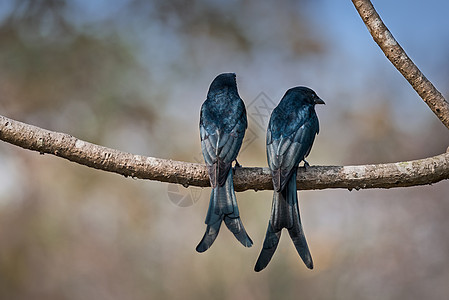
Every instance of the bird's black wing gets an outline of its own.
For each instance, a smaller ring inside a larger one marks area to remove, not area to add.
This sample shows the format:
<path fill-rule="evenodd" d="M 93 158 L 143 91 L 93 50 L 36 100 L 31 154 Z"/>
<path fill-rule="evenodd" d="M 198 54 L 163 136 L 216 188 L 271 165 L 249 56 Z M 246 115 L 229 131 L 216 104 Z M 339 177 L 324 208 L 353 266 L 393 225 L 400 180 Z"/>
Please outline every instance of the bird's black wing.
<path fill-rule="evenodd" d="M 241 147 L 245 131 L 247 126 L 246 112 L 242 102 L 242 105 L 239 116 L 231 117 L 223 116 L 224 121 L 229 120 L 222 126 L 217 126 L 216 123 L 209 123 L 203 115 L 208 113 L 203 110 L 202 111 L 200 126 L 200 131 L 202 151 L 208 169 L 212 187 L 224 185 L 230 168 L 233 162 L 236 158 Z"/>
<path fill-rule="evenodd" d="M 274 189 L 278 192 L 283 190 L 291 175 L 291 172 L 295 170 L 298 165 L 310 152 L 315 136 L 319 130 L 318 120 L 315 114 L 307 110 L 302 110 L 294 121 L 289 123 L 289 127 L 293 127 L 295 130 L 288 130 L 286 134 L 282 134 L 275 136 L 273 129 L 279 130 L 282 126 L 270 122 L 267 132 L 267 156 L 269 166 L 272 172 Z"/>

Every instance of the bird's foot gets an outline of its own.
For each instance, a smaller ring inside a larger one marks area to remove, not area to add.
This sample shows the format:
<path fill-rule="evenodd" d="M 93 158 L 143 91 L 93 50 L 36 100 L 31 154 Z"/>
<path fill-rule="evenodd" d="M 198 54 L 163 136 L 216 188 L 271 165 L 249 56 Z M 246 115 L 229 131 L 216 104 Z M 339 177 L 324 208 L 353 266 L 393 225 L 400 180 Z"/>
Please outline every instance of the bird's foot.
<path fill-rule="evenodd" d="M 310 167 L 310 165 L 306 160 L 302 160 L 304 161 L 304 166 L 303 166 L 305 170 L 306 171 L 308 170 L 306 169 Z"/>
<path fill-rule="evenodd" d="M 236 170 L 238 168 L 242 168 L 242 165 L 237 162 L 239 161 L 235 160 L 235 164 L 233 168 L 234 175 Z"/>

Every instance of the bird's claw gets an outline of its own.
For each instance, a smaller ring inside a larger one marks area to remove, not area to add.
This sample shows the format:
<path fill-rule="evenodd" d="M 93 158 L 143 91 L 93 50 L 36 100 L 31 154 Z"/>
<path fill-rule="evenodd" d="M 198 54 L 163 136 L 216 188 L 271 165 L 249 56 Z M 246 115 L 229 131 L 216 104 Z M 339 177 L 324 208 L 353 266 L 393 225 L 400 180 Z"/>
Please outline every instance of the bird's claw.
<path fill-rule="evenodd" d="M 241 168 L 242 166 L 243 165 L 239 164 L 237 160 L 235 160 L 235 164 L 233 168 L 234 173 L 234 175 L 237 168 Z"/>
<path fill-rule="evenodd" d="M 306 169 L 310 167 L 310 165 L 306 160 L 302 160 L 304 161 L 304 168 L 306 172 L 308 170 Z"/>

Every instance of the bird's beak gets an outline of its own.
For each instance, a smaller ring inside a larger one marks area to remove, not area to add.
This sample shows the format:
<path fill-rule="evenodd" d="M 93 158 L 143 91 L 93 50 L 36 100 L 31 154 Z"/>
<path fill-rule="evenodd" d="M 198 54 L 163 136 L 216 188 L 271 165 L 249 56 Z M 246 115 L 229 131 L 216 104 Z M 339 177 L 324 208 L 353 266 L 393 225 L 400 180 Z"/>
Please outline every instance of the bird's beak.
<path fill-rule="evenodd" d="M 315 100 L 315 104 L 325 104 L 325 103 L 321 98 L 317 97 Z"/>

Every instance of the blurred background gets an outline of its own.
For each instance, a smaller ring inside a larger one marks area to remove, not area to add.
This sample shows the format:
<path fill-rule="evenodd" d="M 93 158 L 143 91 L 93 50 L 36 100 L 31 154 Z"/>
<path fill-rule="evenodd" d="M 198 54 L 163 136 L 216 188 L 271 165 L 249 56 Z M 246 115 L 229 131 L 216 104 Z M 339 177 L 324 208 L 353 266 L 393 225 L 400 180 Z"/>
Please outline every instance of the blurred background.
<path fill-rule="evenodd" d="M 310 86 L 327 104 L 317 108 L 321 130 L 308 161 L 313 165 L 346 165 L 391 162 L 423 158 L 443 153 L 449 145 L 449 132 L 387 60 L 372 39 L 350 1 L 310 0 L 273 2 L 241 1 L 120 0 L 116 1 L 58 0 L 1 0 L 0 5 L 0 114 L 51 130 L 65 132 L 91 142 L 137 154 L 194 162 L 202 162 L 198 131 L 199 111 L 213 77 L 222 72 L 236 72 L 240 94 L 248 108 L 249 126 L 238 161 L 245 166 L 266 166 L 265 131 L 268 115 L 288 88 L 298 85 Z M 171 184 L 132 179 L 84 167 L 50 155 L 42 155 L 0 141 L 0 299 L 273 299 L 442 299 L 449 294 L 449 187 L 447 180 L 431 186 L 365 191 L 329 190 L 300 192 L 301 216 L 316 268 L 312 271 L 305 268 L 285 231 L 272 261 L 264 272 L 254 273 L 253 268 L 261 247 L 270 214 L 272 191 L 237 193 L 242 220 L 255 245 L 248 250 L 241 246 L 227 229 L 223 229 L 212 248 L 201 255 L 194 250 L 204 232 L 210 189 L 188 188 Z M 414 61 L 444 95 L 449 97 L 449 3 L 443 0 L 409 1 L 374 0 L 374 4 L 388 27 Z"/>

